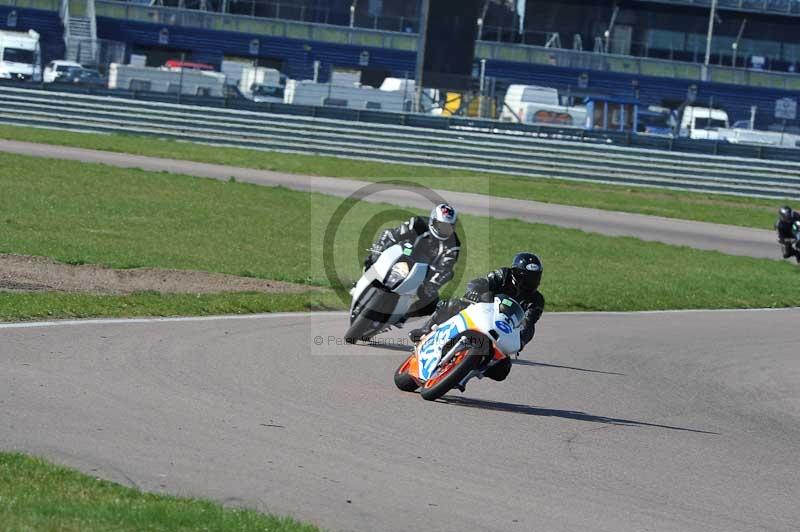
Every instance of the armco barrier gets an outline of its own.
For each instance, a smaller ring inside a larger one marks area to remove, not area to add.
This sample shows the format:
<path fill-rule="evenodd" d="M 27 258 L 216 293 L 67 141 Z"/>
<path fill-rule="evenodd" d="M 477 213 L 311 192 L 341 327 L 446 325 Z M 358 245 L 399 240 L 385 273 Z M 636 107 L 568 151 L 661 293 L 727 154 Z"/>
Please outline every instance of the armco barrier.
<path fill-rule="evenodd" d="M 580 129 L 550 128 L 545 134 L 535 130 L 489 127 L 484 121 L 452 120 L 406 115 L 394 117 L 413 117 L 412 125 L 382 122 L 387 113 L 361 114 L 362 121 L 342 120 L 328 114 L 331 109 L 293 108 L 294 114 L 281 114 L 239 109 L 158 102 L 71 92 L 42 91 L 4 85 L 0 87 L 0 122 L 50 128 L 145 135 L 212 144 L 267 150 L 308 153 L 527 176 L 600 182 L 776 198 L 800 198 L 800 164 L 792 162 L 636 148 L 617 144 L 611 139 L 600 136 L 589 137 Z"/>
<path fill-rule="evenodd" d="M 739 157 L 800 162 L 800 149 L 796 149 L 730 144 L 723 142 L 662 137 L 605 131 L 588 131 L 573 127 L 511 123 L 471 118 L 392 113 L 372 110 L 359 110 L 335 107 L 320 107 L 293 105 L 278 103 L 256 103 L 240 97 L 227 98 L 202 97 L 160 93 L 87 88 L 69 85 L 44 84 L 34 85 L 29 83 L 1 80 L 0 87 L 28 89 L 35 87 L 40 91 L 101 96 L 156 102 L 185 104 L 206 107 L 245 110 L 268 113 L 382 124 L 404 125 L 423 128 L 459 130 L 468 129 L 496 133 L 524 133 L 544 138 L 560 139 L 568 136 L 571 140 L 589 143 L 600 143 L 659 150 L 718 155 L 729 155 Z"/>

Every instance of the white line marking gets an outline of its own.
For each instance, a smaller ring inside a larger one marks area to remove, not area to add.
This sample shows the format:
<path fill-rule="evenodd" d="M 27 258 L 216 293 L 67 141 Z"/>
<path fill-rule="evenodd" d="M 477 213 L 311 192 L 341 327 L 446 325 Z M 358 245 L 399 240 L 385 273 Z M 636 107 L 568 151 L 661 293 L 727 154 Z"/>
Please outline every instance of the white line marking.
<path fill-rule="evenodd" d="M 0 322 L 0 329 L 40 328 L 62 326 L 133 324 L 197 322 L 210 321 L 221 321 L 273 319 L 296 317 L 326 317 L 347 316 L 349 312 L 343 311 L 334 312 L 316 312 L 306 313 L 296 312 L 251 314 L 245 315 L 234 315 L 158 318 L 126 318 L 104 319 L 63 320 L 36 322 Z M 628 316 L 658 314 L 721 313 L 778 312 L 799 311 L 800 307 L 782 308 L 728 309 L 697 309 L 677 310 L 625 311 L 591 312 L 545 312 L 545 317 L 549 315 L 566 316 Z"/>
<path fill-rule="evenodd" d="M 128 318 L 106 319 L 64 320 L 59 320 L 39 322 L 0 323 L 0 329 L 29 328 L 35 328 L 59 326 L 102 325 L 125 324 L 137 324 L 183 322 L 222 321 L 263 319 L 270 319 L 319 315 L 324 316 L 330 316 L 347 315 L 347 312 L 294 313 L 288 312 L 286 313 L 273 313 L 236 315 L 160 318 Z"/>
<path fill-rule="evenodd" d="M 595 315 L 599 317 L 606 316 L 622 316 L 639 315 L 662 314 L 680 314 L 703 313 L 733 313 L 776 312 L 799 311 L 800 307 L 782 307 L 780 308 L 763 308 L 741 309 L 684 309 L 660 310 L 638 311 L 603 311 L 589 312 L 581 311 L 559 312 L 549 312 L 545 311 L 544 315 L 588 316 L 589 315 Z"/>

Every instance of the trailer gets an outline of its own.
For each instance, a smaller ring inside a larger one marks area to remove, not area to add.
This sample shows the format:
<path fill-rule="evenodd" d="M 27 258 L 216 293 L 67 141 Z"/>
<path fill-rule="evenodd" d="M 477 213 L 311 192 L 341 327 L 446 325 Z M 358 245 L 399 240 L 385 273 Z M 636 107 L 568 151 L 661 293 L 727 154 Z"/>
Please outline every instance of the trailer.
<path fill-rule="evenodd" d="M 309 80 L 288 80 L 284 95 L 284 103 L 300 105 L 317 106 L 331 106 L 344 107 L 352 109 L 364 109 L 394 112 L 407 112 L 410 108 L 414 95 L 413 90 L 385 90 L 364 86 L 353 86 L 315 83 Z"/>
<path fill-rule="evenodd" d="M 0 31 L 0 79 L 12 79 L 41 81 L 41 51 L 38 32 L 32 30 L 24 32 Z"/>
<path fill-rule="evenodd" d="M 224 97 L 226 77 L 223 73 L 189 68 L 165 68 L 124 65 L 116 63 L 112 63 L 109 68 L 108 87 L 114 89 L 157 92 L 201 96 Z"/>

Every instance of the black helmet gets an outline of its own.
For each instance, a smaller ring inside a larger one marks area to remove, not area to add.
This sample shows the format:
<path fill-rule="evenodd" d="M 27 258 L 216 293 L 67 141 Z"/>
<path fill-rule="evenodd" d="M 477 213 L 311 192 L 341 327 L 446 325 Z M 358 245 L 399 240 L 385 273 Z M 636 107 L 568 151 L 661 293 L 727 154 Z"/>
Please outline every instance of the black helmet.
<path fill-rule="evenodd" d="M 793 214 L 793 210 L 788 206 L 784 206 L 779 210 L 780 218 L 782 221 L 787 222 L 792 222 Z"/>
<path fill-rule="evenodd" d="M 512 265 L 516 277 L 525 283 L 529 287 L 535 290 L 539 287 L 543 271 L 541 259 L 535 254 L 526 252 L 522 252 L 517 254 L 514 258 Z"/>

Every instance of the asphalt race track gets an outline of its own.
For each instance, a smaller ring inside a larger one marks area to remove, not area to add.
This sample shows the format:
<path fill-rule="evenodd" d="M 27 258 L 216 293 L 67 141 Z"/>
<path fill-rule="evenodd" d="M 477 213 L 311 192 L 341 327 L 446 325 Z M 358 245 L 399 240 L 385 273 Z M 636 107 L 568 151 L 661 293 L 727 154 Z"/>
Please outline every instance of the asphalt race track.
<path fill-rule="evenodd" d="M 434 404 L 395 389 L 391 377 L 406 349 L 390 341 L 403 336 L 390 332 L 383 346 L 337 346 L 346 322 L 345 314 L 281 315 L 221 319 L 143 320 L 0 326 L 0 448 L 43 455 L 91 474 L 152 491 L 205 497 L 300 518 L 334 530 L 541 531 L 797 531 L 800 520 L 800 359 L 797 348 L 798 310 L 664 312 L 633 314 L 544 314 L 535 341 L 504 382 L 478 381 Z"/>
<path fill-rule="evenodd" d="M 440 195 L 458 207 L 462 212 L 498 218 L 512 218 L 533 222 L 580 229 L 588 232 L 614 236 L 630 236 L 647 240 L 708 250 L 715 250 L 728 254 L 782 260 L 774 231 L 731 226 L 560 205 L 439 190 Z M 239 181 L 271 186 L 281 185 L 293 189 L 346 197 L 369 184 L 364 181 L 302 176 L 242 168 L 83 149 L 5 140 L 0 140 L 0 151 L 28 155 L 106 164 L 121 167 L 170 172 L 226 180 L 233 176 Z M 430 208 L 430 202 L 417 193 L 399 189 L 382 191 L 364 198 L 367 201 L 377 201 L 412 207 Z"/>

